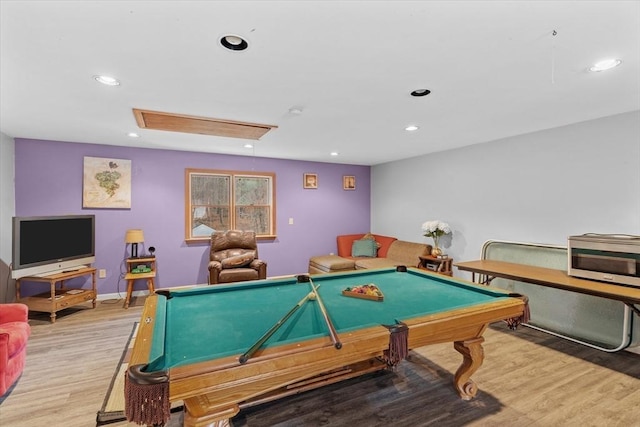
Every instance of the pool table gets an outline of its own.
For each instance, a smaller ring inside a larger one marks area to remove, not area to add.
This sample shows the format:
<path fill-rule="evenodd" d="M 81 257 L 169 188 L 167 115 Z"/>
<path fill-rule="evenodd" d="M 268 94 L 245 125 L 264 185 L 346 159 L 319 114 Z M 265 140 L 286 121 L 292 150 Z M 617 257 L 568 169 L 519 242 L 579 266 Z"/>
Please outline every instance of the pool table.
<path fill-rule="evenodd" d="M 126 414 L 130 421 L 149 424 L 161 424 L 167 420 L 169 402 L 184 401 L 184 424 L 189 427 L 222 426 L 243 408 L 389 367 L 389 351 L 396 325 L 403 326 L 406 350 L 434 343 L 452 342 L 463 360 L 454 377 L 454 386 L 461 397 L 468 400 L 475 396 L 478 389 L 470 377 L 483 363 L 482 335 L 488 325 L 497 321 L 521 318 L 525 312 L 525 300 L 507 292 L 412 268 L 359 271 L 310 276 L 321 299 L 305 301 L 285 322 L 280 321 L 312 291 L 308 276 L 280 278 L 221 285 L 175 289 L 148 297 L 145 303 L 126 378 Z M 373 283 L 385 294 L 382 301 L 349 297 L 341 294 L 346 288 Z M 272 327 L 279 323 L 281 327 L 243 364 L 239 358 Z M 323 304 L 342 347 L 333 341 L 321 309 Z"/>

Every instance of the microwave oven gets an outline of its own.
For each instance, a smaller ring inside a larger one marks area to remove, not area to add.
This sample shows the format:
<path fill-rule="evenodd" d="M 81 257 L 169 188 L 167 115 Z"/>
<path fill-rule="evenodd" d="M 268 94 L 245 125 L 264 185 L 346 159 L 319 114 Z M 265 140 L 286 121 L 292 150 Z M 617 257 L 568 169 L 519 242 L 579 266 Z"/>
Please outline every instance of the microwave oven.
<path fill-rule="evenodd" d="M 568 274 L 572 276 L 617 284 L 640 287 L 640 236 L 608 234 L 595 234 L 591 233 L 577 236 L 569 236 L 568 241 Z"/>

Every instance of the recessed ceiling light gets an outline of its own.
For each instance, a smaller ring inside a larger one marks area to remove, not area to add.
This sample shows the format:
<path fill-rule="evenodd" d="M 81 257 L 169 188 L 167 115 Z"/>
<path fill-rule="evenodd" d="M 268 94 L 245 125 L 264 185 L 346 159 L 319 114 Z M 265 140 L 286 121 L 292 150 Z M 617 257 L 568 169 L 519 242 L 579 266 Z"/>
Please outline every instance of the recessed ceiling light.
<path fill-rule="evenodd" d="M 253 145 L 249 143 L 248 143 L 244 145 L 244 148 L 251 149 L 249 148 L 253 148 Z"/>
<path fill-rule="evenodd" d="M 622 60 L 618 59 L 607 59 L 598 62 L 593 65 L 589 68 L 590 71 L 595 72 L 605 71 L 616 67 L 620 65 Z"/>
<path fill-rule="evenodd" d="M 419 129 L 419 127 L 415 125 L 410 125 L 406 127 L 405 126 L 405 130 L 410 132 L 415 131 Z"/>
<path fill-rule="evenodd" d="M 226 48 L 230 50 L 236 51 L 240 51 L 244 50 L 248 48 L 248 44 L 246 40 L 239 36 L 230 34 L 222 37 L 220 40 L 221 45 Z"/>
<path fill-rule="evenodd" d="M 118 86 L 120 85 L 120 81 L 112 77 L 103 75 L 97 75 L 93 77 L 93 78 L 100 83 L 111 86 Z"/>
<path fill-rule="evenodd" d="M 139 138 L 140 136 L 140 135 L 134 132 L 129 132 L 127 135 L 132 138 Z"/>
<path fill-rule="evenodd" d="M 331 152 L 330 155 L 333 156 L 338 156 L 339 154 L 340 153 L 333 151 L 335 152 Z"/>
<path fill-rule="evenodd" d="M 417 89 L 411 92 L 411 96 L 418 97 L 426 96 L 427 95 L 431 93 L 431 91 L 427 89 Z"/>

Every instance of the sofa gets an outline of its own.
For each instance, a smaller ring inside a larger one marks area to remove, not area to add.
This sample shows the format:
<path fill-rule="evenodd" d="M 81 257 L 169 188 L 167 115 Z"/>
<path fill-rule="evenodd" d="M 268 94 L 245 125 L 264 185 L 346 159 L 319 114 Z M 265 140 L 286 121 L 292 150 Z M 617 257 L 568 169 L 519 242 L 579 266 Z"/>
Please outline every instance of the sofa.
<path fill-rule="evenodd" d="M 0 396 L 4 395 L 20 376 L 24 368 L 26 360 L 26 350 L 27 344 L 31 331 L 28 322 L 28 308 L 26 305 L 17 303 L 11 303 L 7 304 L 0 304 Z"/>
<path fill-rule="evenodd" d="M 332 273 L 365 269 L 387 268 L 402 265 L 409 267 L 417 267 L 420 261 L 419 256 L 428 255 L 431 251 L 431 245 L 398 240 L 394 237 L 368 233 L 364 234 L 337 235 L 337 255 L 325 255 L 315 256 L 310 258 L 308 270 L 309 274 L 317 274 Z M 373 241 L 375 248 L 368 256 L 358 256 L 358 246 L 361 242 L 365 247 L 367 243 L 363 240 Z"/>

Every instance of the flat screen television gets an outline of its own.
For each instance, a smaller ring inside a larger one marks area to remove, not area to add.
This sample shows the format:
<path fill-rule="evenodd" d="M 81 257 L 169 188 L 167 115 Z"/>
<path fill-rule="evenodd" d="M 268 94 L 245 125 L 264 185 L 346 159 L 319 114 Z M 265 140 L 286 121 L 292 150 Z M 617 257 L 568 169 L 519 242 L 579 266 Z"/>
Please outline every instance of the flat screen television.
<path fill-rule="evenodd" d="M 12 264 L 12 278 L 16 279 L 27 276 L 54 274 L 61 271 L 78 269 L 85 265 L 95 263 L 95 215 L 68 215 L 62 216 L 13 217 Z"/>

